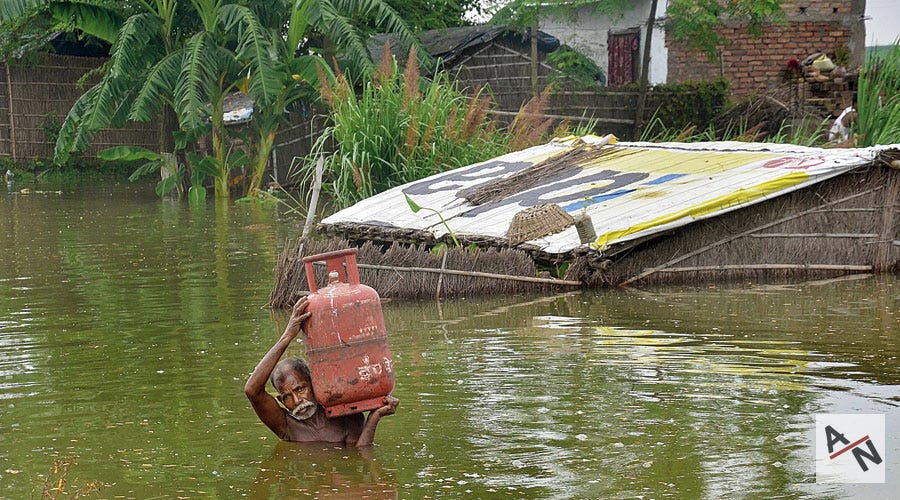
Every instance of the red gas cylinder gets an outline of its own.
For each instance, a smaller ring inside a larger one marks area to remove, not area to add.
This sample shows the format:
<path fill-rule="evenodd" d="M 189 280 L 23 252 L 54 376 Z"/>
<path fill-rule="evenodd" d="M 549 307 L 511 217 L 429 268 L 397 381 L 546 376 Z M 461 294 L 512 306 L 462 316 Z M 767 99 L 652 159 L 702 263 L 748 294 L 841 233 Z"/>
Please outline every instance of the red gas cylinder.
<path fill-rule="evenodd" d="M 306 352 L 316 399 L 324 407 L 328 418 L 367 411 L 383 406 L 383 397 L 391 393 L 394 386 L 394 371 L 385 328 L 380 298 L 375 290 L 360 283 L 356 260 L 357 249 L 348 249 L 310 256 L 303 259 L 310 291 L 307 311 L 311 313 L 305 331 Z M 313 263 L 325 261 L 329 278 L 328 286 L 317 289 Z"/>

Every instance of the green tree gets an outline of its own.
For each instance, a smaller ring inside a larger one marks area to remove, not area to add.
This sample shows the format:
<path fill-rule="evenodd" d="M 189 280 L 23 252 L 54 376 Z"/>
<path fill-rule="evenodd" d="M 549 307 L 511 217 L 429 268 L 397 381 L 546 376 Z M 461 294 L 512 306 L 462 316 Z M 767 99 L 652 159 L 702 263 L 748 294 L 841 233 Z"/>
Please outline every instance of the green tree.
<path fill-rule="evenodd" d="M 113 0 L 77 0 L 59 1 L 37 0 L 7 0 L 0 3 L 0 24 L 31 22 L 36 20 L 51 21 L 40 23 L 45 29 L 45 33 L 62 30 L 67 31 L 77 30 L 110 43 L 114 40 L 118 29 L 124 19 L 134 7 L 128 2 L 117 2 Z M 30 37 L 26 36 L 19 41 L 26 46 Z"/>
<path fill-rule="evenodd" d="M 254 102 L 254 138 L 251 142 L 253 163 L 250 190 L 258 188 L 278 128 L 283 121 L 284 108 L 294 100 L 314 95 L 308 88 L 317 84 L 315 66 L 322 67 L 326 56 L 340 52 L 342 59 L 362 75 L 371 74 L 373 64 L 366 45 L 365 33 L 357 26 L 373 25 L 397 35 L 403 45 L 415 44 L 415 37 L 396 12 L 382 0 L 290 0 L 262 1 L 190 0 L 189 5 L 172 0 L 136 1 L 140 8 L 124 20 L 112 40 L 111 55 L 101 80 L 74 104 L 60 132 L 56 150 L 56 161 L 64 163 L 72 152 L 82 149 L 98 129 L 121 126 L 128 120 L 146 121 L 155 118 L 166 105 L 174 110 L 181 129 L 187 132 L 208 127 L 213 155 L 215 196 L 228 197 L 228 143 L 222 115 L 225 96 L 234 89 L 244 89 Z M 0 19 L 8 19 L 59 4 L 79 5 L 83 2 L 51 2 L 36 0 L 18 0 L 1 6 Z M 88 16 L 80 21 L 88 25 L 98 20 Z"/>
<path fill-rule="evenodd" d="M 275 99 L 263 102 L 256 100 L 252 125 L 256 135 L 251 144 L 252 172 L 248 193 L 258 189 L 279 128 L 285 122 L 283 110 L 297 100 L 313 101 L 318 98 L 319 70 L 330 76 L 324 59 L 338 53 L 346 68 L 352 72 L 351 80 L 368 79 L 375 68 L 368 48 L 366 31 L 359 26 L 371 26 L 396 35 L 402 47 L 410 47 L 419 44 L 412 31 L 394 9 L 383 0 L 282 0 L 282 2 L 259 2 L 274 7 L 276 12 L 289 12 L 289 18 L 280 18 L 276 15 L 267 15 L 268 10 L 261 12 L 260 17 L 270 23 L 271 44 L 273 57 L 272 66 L 280 78 L 280 86 L 273 86 Z M 254 71 L 247 72 L 251 86 L 260 76 Z"/>
<path fill-rule="evenodd" d="M 428 1 L 414 0 L 387 0 L 387 2 L 395 11 L 399 13 L 408 25 L 417 32 L 434 29 L 440 29 L 463 26 L 468 24 L 463 17 L 469 10 L 477 10 L 481 3 L 477 0 L 432 0 Z"/>
<path fill-rule="evenodd" d="M 780 0 L 670 0 L 666 10 L 665 27 L 675 39 L 688 44 L 691 48 L 707 55 L 712 62 L 717 58 L 717 47 L 727 43 L 726 39 L 716 30 L 726 21 L 739 21 L 747 23 L 747 29 L 750 34 L 756 36 L 762 34 L 765 24 L 772 22 L 781 22 L 786 18 Z"/>
<path fill-rule="evenodd" d="M 260 75 L 257 81 L 264 82 L 250 87 L 251 96 L 265 102 L 273 98 L 269 81 L 277 78 L 271 65 L 267 45 L 268 38 L 247 8 L 237 4 L 227 4 L 221 0 L 191 0 L 192 14 L 201 22 L 193 33 L 183 33 L 174 29 L 178 4 L 173 0 L 157 0 L 153 6 L 126 19 L 113 43 L 111 55 L 103 78 L 73 105 L 60 132 L 56 148 L 57 162 L 64 162 L 70 153 L 84 147 L 94 132 L 103 128 L 122 126 L 126 120 L 147 121 L 155 117 L 166 103 L 173 108 L 182 129 L 191 130 L 203 127 L 209 122 L 212 148 L 215 165 L 214 186 L 217 197 L 228 197 L 228 167 L 222 110 L 225 96 L 233 87 L 245 65 Z"/>

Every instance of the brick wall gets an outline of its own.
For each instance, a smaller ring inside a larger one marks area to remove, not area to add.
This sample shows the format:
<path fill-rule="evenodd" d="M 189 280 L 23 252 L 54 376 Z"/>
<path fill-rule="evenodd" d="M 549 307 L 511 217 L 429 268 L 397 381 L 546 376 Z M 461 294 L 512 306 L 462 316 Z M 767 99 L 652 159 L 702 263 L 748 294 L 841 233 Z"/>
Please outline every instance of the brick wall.
<path fill-rule="evenodd" d="M 709 79 L 722 75 L 730 80 L 732 92 L 736 97 L 749 95 L 781 83 L 783 72 L 789 59 L 795 57 L 801 61 L 814 52 L 834 53 L 841 46 L 850 53 L 851 60 L 859 61 L 861 57 L 859 41 L 864 39 L 864 31 L 860 37 L 861 22 L 857 11 L 862 11 L 858 1 L 810 1 L 804 2 L 784 2 L 782 6 L 788 18 L 787 24 L 769 26 L 761 36 L 756 38 L 748 34 L 746 23 L 728 23 L 717 31 L 731 42 L 718 48 L 719 59 L 712 63 L 705 54 L 690 51 L 683 43 L 676 42 L 668 33 L 665 41 L 668 49 L 668 82 Z"/>

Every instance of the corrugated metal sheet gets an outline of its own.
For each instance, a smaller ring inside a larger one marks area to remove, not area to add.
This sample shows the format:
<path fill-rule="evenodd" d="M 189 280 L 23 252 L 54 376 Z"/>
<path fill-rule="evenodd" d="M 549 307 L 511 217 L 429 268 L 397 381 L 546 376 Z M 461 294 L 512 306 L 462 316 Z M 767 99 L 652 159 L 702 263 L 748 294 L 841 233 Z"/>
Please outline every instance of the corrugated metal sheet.
<path fill-rule="evenodd" d="M 614 137 L 588 137 L 559 140 L 437 175 L 386 191 L 326 218 L 324 224 L 346 223 L 426 230 L 440 237 L 448 232 L 435 213 L 423 210 L 413 214 L 403 195 L 409 196 L 420 206 L 439 211 L 454 233 L 504 238 L 515 213 L 545 203 L 555 203 L 574 216 L 588 214 L 598 238 L 589 245 L 602 252 L 610 246 L 667 231 L 701 219 L 718 216 L 819 182 L 872 162 L 879 151 L 888 147 L 860 149 L 824 149 L 787 145 L 736 142 L 682 143 L 616 143 Z M 462 197 L 471 190 L 533 168 L 549 158 L 588 145 L 604 154 L 578 164 L 568 165 L 498 201 L 473 205 Z M 527 242 L 550 254 L 567 253 L 582 245 L 574 226 L 551 235 Z"/>

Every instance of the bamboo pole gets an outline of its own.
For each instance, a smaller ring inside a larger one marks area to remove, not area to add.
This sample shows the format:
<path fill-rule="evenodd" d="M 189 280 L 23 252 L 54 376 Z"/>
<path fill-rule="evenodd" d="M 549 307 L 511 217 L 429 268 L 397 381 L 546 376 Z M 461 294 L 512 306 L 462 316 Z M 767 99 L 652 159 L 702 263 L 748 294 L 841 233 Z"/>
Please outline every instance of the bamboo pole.
<path fill-rule="evenodd" d="M 488 55 L 479 53 L 470 57 L 466 59 L 466 61 L 481 60 L 490 62 L 491 61 L 499 59 L 507 59 L 511 60 L 515 59 L 519 59 L 523 56 L 519 53 L 513 51 L 505 54 L 499 53 L 486 54 Z M 467 68 L 471 68 L 474 66 L 467 66 Z"/>
<path fill-rule="evenodd" d="M 435 293 L 435 300 L 438 301 L 440 300 L 440 294 L 443 282 L 444 272 L 446 268 L 447 257 L 449 252 L 443 252 L 443 253 L 440 271 L 442 271 L 439 275 Z"/>
<path fill-rule="evenodd" d="M 583 286 L 582 281 L 575 281 L 550 278 L 545 278 L 522 276 L 516 276 L 482 272 L 450 269 L 443 269 L 416 267 L 406 267 L 365 264 L 356 264 L 359 269 L 383 270 L 389 271 L 408 272 L 433 273 L 463 276 L 495 279 L 564 286 Z M 317 265 L 325 265 L 321 263 L 313 263 Z"/>
<path fill-rule="evenodd" d="M 669 273 L 707 271 L 748 270 L 817 270 L 840 271 L 869 272 L 873 270 L 873 266 L 869 265 L 843 265 L 821 264 L 737 264 L 732 265 L 695 266 L 689 267 L 676 267 L 659 269 L 655 272 L 660 273 L 664 272 Z"/>
<path fill-rule="evenodd" d="M 324 156 L 320 155 L 316 161 L 315 177 L 311 197 L 310 203 L 307 214 L 301 237 L 301 239 L 305 239 L 308 235 L 312 227 L 316 212 L 321 189 L 324 166 Z"/>
<path fill-rule="evenodd" d="M 757 238 L 874 238 L 879 236 L 878 234 L 866 233 L 856 234 L 858 233 L 765 233 L 761 234 L 752 234 L 748 237 Z"/>
<path fill-rule="evenodd" d="M 528 67 L 530 68 L 532 64 L 531 62 L 526 60 L 527 61 L 520 61 L 504 63 L 500 63 L 468 66 L 465 68 L 468 70 L 474 70 L 500 68 Z M 514 77 L 517 78 L 532 78 L 529 76 L 523 76 L 521 77 Z"/>
<path fill-rule="evenodd" d="M 675 258 L 659 266 L 647 269 L 640 273 L 620 283 L 619 286 L 626 286 L 634 282 L 653 274 L 659 270 L 667 268 L 672 265 L 703 253 L 711 249 L 757 232 L 804 216 L 826 207 L 835 205 L 849 201 L 866 195 L 871 194 L 884 188 L 884 186 L 879 186 L 874 188 L 826 203 L 817 206 L 811 209 L 800 212 L 728 237 L 722 239 L 681 256 Z"/>
<path fill-rule="evenodd" d="M 530 29 L 530 65 L 531 89 L 532 97 L 536 98 L 539 94 L 538 85 L 538 46 L 537 42 L 538 20 L 538 15 L 535 6 L 535 10 Z"/>
<path fill-rule="evenodd" d="M 11 76 L 8 62 L 5 65 L 5 71 L 7 80 L 8 102 L 9 127 L 11 150 L 11 156 L 13 160 L 17 160 L 17 151 L 16 144 L 13 105 L 13 97 L 11 81 Z"/>
<path fill-rule="evenodd" d="M 900 201 L 900 175 L 893 174 L 885 187 L 884 205 L 882 209 L 881 226 L 881 230 L 880 239 L 885 242 L 877 246 L 874 258 L 874 266 L 876 270 L 883 271 L 892 267 L 891 256 L 895 235 L 893 230 L 895 218 L 895 211 L 893 207 Z"/>
<path fill-rule="evenodd" d="M 630 125 L 634 123 L 633 120 L 627 119 L 601 118 L 593 118 L 581 116 L 571 116 L 561 115 L 545 114 L 523 113 L 522 116 L 536 116 L 564 120 L 587 121 L 593 120 L 600 123 L 616 123 Z M 506 116 L 510 116 L 514 117 L 520 114 L 516 112 L 512 112 L 491 110 L 487 112 L 493 115 Z"/>

